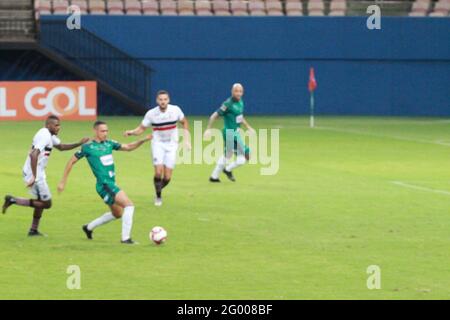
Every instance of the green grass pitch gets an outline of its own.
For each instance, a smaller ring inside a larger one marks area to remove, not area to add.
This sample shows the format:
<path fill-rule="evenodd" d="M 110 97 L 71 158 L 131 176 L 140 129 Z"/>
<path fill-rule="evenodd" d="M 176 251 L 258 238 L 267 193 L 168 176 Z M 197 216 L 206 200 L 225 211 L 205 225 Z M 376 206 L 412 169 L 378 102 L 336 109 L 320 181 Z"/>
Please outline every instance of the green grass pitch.
<path fill-rule="evenodd" d="M 255 128 L 280 128 L 280 171 L 274 176 L 259 175 L 259 165 L 248 165 L 235 171 L 236 183 L 229 182 L 222 175 L 222 184 L 212 185 L 207 181 L 213 165 L 178 165 L 173 180 L 164 193 L 164 206 L 159 208 L 153 206 L 152 166 L 148 144 L 131 153 L 115 153 L 117 180 L 136 206 L 133 236 L 141 245 L 132 247 L 119 244 L 121 222 L 115 221 L 96 230 L 93 242 L 85 239 L 80 227 L 108 210 L 94 190 L 95 181 L 84 159 L 74 168 L 65 193 L 57 195 L 56 188 L 65 164 L 74 152 L 53 151 L 47 172 L 55 206 L 43 215 L 40 230 L 50 236 L 46 238 L 26 238 L 31 220 L 31 209 L 12 206 L 5 216 L 0 216 L 0 299 L 356 299 L 448 299 L 450 291 L 450 120 L 434 118 L 318 117 L 316 129 L 307 128 L 308 119 L 300 117 L 248 117 Z M 21 178 L 21 169 L 33 135 L 42 124 L 38 122 L 12 123 L 0 122 L 0 194 L 28 195 Z M 91 134 L 90 123 L 64 122 L 60 136 L 64 141 L 69 142 Z M 133 141 L 121 137 L 122 130 L 136 126 L 140 118 L 108 118 L 112 138 L 122 141 Z M 160 247 L 150 244 L 147 233 L 155 225 L 163 225 L 169 232 L 168 242 Z M 81 270 L 81 290 L 69 290 L 66 286 L 68 265 L 78 265 Z M 369 265 L 378 265 L 381 271 L 381 290 L 369 290 L 366 284 Z"/>

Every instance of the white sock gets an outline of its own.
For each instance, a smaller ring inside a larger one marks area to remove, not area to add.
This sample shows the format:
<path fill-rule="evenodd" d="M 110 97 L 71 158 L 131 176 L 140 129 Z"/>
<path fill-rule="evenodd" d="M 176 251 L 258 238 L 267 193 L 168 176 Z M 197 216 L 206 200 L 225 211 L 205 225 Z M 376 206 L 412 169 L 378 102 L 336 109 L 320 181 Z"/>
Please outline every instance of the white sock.
<path fill-rule="evenodd" d="M 226 166 L 226 171 L 230 172 L 234 169 L 242 165 L 244 165 L 246 160 L 245 157 L 240 155 L 241 156 L 237 156 L 236 161 L 233 162 Z"/>
<path fill-rule="evenodd" d="M 223 156 L 221 156 L 218 160 L 216 166 L 211 175 L 211 178 L 216 179 L 218 179 L 220 174 L 225 167 L 226 161 L 225 157 Z"/>
<path fill-rule="evenodd" d="M 133 220 L 133 216 L 135 207 L 133 206 L 129 206 L 124 208 L 124 213 L 122 217 L 122 242 L 131 238 L 131 232 Z"/>
<path fill-rule="evenodd" d="M 92 231 L 93 230 L 97 227 L 101 225 L 105 224 L 115 219 L 117 219 L 111 214 L 113 213 L 109 212 L 104 214 L 98 218 L 94 220 L 87 225 L 88 230 Z"/>

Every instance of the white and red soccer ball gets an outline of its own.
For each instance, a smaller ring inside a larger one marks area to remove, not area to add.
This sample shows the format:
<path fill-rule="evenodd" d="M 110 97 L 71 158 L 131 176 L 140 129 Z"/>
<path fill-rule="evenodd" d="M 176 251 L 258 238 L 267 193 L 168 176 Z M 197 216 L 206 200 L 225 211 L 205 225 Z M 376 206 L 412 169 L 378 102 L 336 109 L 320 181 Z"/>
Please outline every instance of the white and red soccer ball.
<path fill-rule="evenodd" d="M 150 232 L 149 236 L 150 240 L 154 242 L 157 245 L 159 245 L 165 242 L 167 238 L 167 232 L 164 228 L 159 226 L 154 226 Z"/>

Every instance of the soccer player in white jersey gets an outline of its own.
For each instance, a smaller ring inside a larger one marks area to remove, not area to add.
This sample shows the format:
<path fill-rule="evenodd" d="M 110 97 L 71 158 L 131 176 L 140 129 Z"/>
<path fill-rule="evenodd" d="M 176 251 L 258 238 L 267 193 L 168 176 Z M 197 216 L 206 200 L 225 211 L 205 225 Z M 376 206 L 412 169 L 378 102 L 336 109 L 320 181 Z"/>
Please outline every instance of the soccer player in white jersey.
<path fill-rule="evenodd" d="M 153 138 L 151 145 L 154 169 L 154 184 L 156 195 L 154 204 L 157 206 L 162 206 L 162 189 L 168 185 L 171 179 L 173 170 L 175 166 L 178 144 L 178 134 L 177 123 L 180 122 L 183 126 L 183 136 L 184 146 L 189 149 L 191 148 L 189 137 L 189 132 L 188 121 L 184 115 L 180 107 L 175 105 L 170 105 L 170 97 L 168 91 L 160 90 L 157 94 L 156 101 L 158 106 L 149 110 L 141 123 L 138 127 L 132 130 L 128 130 L 124 132 L 124 136 L 134 136 L 141 135 L 147 128 L 152 127 L 153 131 Z"/>
<path fill-rule="evenodd" d="M 28 234 L 30 236 L 43 236 L 38 230 L 40 220 L 45 209 L 50 209 L 52 205 L 51 194 L 46 179 L 46 174 L 45 170 L 53 147 L 61 151 L 71 150 L 89 141 L 89 138 L 83 138 L 80 142 L 71 144 L 62 144 L 60 140 L 57 136 L 60 130 L 60 120 L 57 116 L 51 115 L 46 120 L 45 127 L 40 129 L 34 136 L 31 149 L 26 159 L 23 169 L 23 179 L 35 199 L 26 199 L 9 195 L 5 196 L 5 200 L 2 209 L 2 213 L 5 214 L 8 207 L 15 204 L 16 205 L 30 207 L 34 208 L 34 213 L 31 227 Z"/>

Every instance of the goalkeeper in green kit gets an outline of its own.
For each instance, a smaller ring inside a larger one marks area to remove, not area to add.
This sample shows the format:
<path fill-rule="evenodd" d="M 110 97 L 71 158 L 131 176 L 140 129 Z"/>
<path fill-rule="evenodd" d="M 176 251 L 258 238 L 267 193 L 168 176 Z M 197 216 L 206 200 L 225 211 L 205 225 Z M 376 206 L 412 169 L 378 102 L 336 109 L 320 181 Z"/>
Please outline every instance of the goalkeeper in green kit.
<path fill-rule="evenodd" d="M 121 242 L 125 244 L 136 244 L 131 238 L 131 232 L 134 210 L 134 205 L 123 190 L 116 185 L 115 178 L 115 169 L 113 155 L 113 151 L 132 151 L 136 149 L 144 143 L 152 139 L 152 135 L 149 135 L 144 139 L 128 144 L 121 144 L 113 140 L 107 139 L 108 131 L 108 127 L 106 123 L 98 120 L 94 125 L 94 130 L 95 136 L 92 141 L 83 145 L 80 151 L 76 152 L 74 156 L 68 162 L 62 179 L 58 186 L 58 192 L 62 192 L 65 188 L 66 183 L 73 166 L 79 160 L 85 157 L 91 169 L 97 180 L 96 191 L 103 200 L 105 204 L 109 206 L 110 211 L 82 227 L 88 239 L 92 239 L 93 230 L 97 227 L 116 219 L 122 218 L 122 233 Z"/>
<path fill-rule="evenodd" d="M 242 85 L 237 83 L 232 86 L 231 92 L 232 96 L 225 101 L 219 109 L 210 116 L 208 125 L 204 135 L 207 139 L 210 135 L 210 130 L 215 120 L 221 115 L 224 119 L 224 127 L 222 131 L 224 143 L 224 155 L 219 158 L 217 164 L 210 177 L 209 182 L 220 182 L 219 176 L 221 172 L 225 173 L 229 180 L 235 181 L 232 170 L 244 164 L 249 160 L 250 154 L 250 148 L 245 144 L 240 135 L 240 128 L 241 122 L 249 130 L 254 132 L 254 130 L 247 122 L 243 115 L 244 107 L 244 103 L 242 97 L 244 93 L 244 89 Z M 236 160 L 230 163 L 230 161 L 234 153 L 236 156 Z"/>

